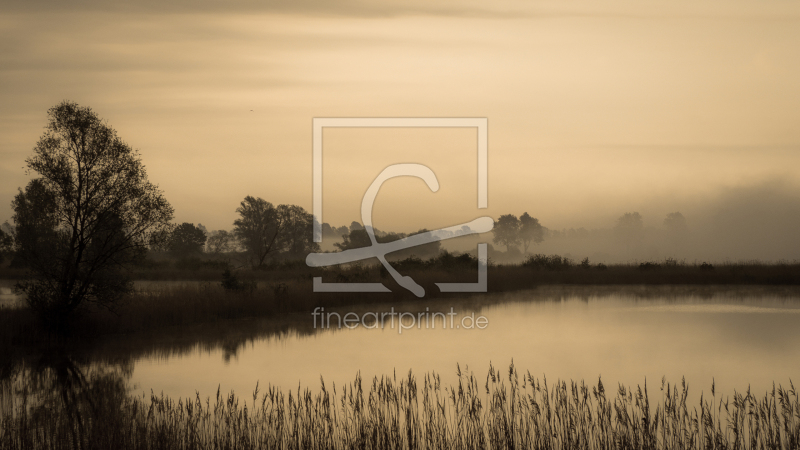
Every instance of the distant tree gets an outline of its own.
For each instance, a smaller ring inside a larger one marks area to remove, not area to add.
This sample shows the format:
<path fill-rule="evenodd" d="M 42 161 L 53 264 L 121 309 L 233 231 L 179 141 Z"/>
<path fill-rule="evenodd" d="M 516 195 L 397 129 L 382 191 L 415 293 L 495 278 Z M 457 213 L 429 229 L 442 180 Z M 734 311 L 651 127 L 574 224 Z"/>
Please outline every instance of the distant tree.
<path fill-rule="evenodd" d="M 294 205 L 280 205 L 277 209 L 282 223 L 277 242 L 280 251 L 283 256 L 290 259 L 303 258 L 309 253 L 319 251 L 319 244 L 313 241 L 313 215 L 303 209 L 302 207 Z"/>
<path fill-rule="evenodd" d="M 672 247 L 672 251 L 677 251 L 680 246 L 687 240 L 689 233 L 689 229 L 685 217 L 679 212 L 668 213 L 664 220 L 663 224 L 666 230 L 666 235 L 667 241 Z"/>
<path fill-rule="evenodd" d="M 401 250 L 388 254 L 394 259 L 402 259 L 413 255 L 420 258 L 424 258 L 437 255 L 441 250 L 441 241 L 436 241 L 431 243 L 419 246 Z M 349 234 L 343 236 L 343 242 L 339 243 L 333 243 L 335 247 L 342 251 L 352 249 L 366 247 L 372 245 L 366 229 L 352 230 Z M 377 243 L 386 243 L 391 242 L 429 231 L 424 228 L 418 231 L 410 234 L 400 233 L 384 233 L 380 236 L 375 235 Z"/>
<path fill-rule="evenodd" d="M 234 222 L 234 236 L 250 256 L 251 262 L 254 267 L 259 267 L 264 265 L 268 257 L 273 257 L 279 254 L 290 258 L 301 257 L 312 251 L 318 251 L 319 247 L 317 243 L 313 242 L 313 216 L 301 207 L 293 205 L 280 205 L 276 207 L 263 199 L 247 196 L 236 211 L 241 217 Z"/>
<path fill-rule="evenodd" d="M 206 234 L 203 230 L 191 223 L 185 222 L 175 227 L 170 236 L 169 244 L 169 251 L 174 255 L 180 257 L 186 257 L 199 254 L 203 251 L 207 239 Z"/>
<path fill-rule="evenodd" d="M 494 223 L 493 231 L 494 235 L 493 242 L 496 244 L 505 245 L 508 252 L 512 246 L 516 247 L 520 242 L 520 238 L 519 233 L 521 225 L 520 220 L 515 216 L 511 214 L 503 215 Z"/>
<path fill-rule="evenodd" d="M 20 259 L 24 265 L 33 267 L 36 271 L 54 275 L 58 268 L 58 259 L 54 257 L 47 257 L 51 249 L 59 249 L 62 245 L 59 240 L 66 239 L 64 231 L 59 237 L 59 220 L 58 216 L 59 202 L 53 189 L 49 189 L 42 178 L 35 178 L 13 199 L 12 206 L 15 212 L 14 219 L 17 225 L 15 236 L 15 244 L 19 252 Z"/>
<path fill-rule="evenodd" d="M 523 246 L 523 251 L 527 252 L 530 244 L 533 243 L 537 244 L 543 242 L 544 238 L 544 227 L 539 223 L 538 219 L 531 217 L 526 211 L 519 219 L 520 224 L 519 235 L 519 239 Z"/>
<path fill-rule="evenodd" d="M 208 252 L 213 254 L 226 253 L 234 250 L 235 244 L 235 238 L 232 232 L 229 232 L 225 230 L 219 230 L 211 233 L 206 242 Z"/>
<path fill-rule="evenodd" d="M 337 238 L 336 233 L 334 229 L 330 224 L 326 222 L 321 224 L 321 232 L 323 237 L 333 238 Z"/>
<path fill-rule="evenodd" d="M 342 226 L 338 228 L 333 229 L 335 230 L 337 240 L 338 239 L 342 239 L 344 235 L 349 234 L 350 230 L 347 226 Z"/>
<path fill-rule="evenodd" d="M 234 234 L 249 256 L 253 267 L 263 266 L 267 257 L 277 249 L 276 243 L 282 226 L 281 218 L 276 208 L 270 203 L 261 198 L 247 196 L 240 204 L 236 211 L 241 216 L 234 221 Z"/>
<path fill-rule="evenodd" d="M 145 169 L 137 153 L 119 138 L 114 130 L 102 121 L 91 109 L 69 102 L 63 102 L 48 111 L 49 123 L 34 150 L 34 155 L 26 160 L 28 169 L 38 175 L 13 200 L 16 248 L 21 261 L 31 272 L 30 278 L 17 284 L 31 309 L 51 325 L 62 327 L 81 305 L 90 301 L 110 308 L 132 287 L 121 269 L 143 256 L 148 246 L 155 243 L 168 227 L 174 211 L 158 188 L 147 180 Z"/>
<path fill-rule="evenodd" d="M 367 247 L 371 245 L 371 241 L 365 229 L 356 229 L 342 236 L 344 242 L 338 243 L 334 243 L 335 247 L 342 251 L 357 248 Z"/>
<path fill-rule="evenodd" d="M 394 258 L 402 259 L 411 256 L 415 256 L 423 259 L 437 256 L 441 252 L 442 248 L 441 241 L 438 240 L 427 244 L 402 250 L 389 254 Z M 389 242 L 397 239 L 407 237 L 403 235 L 395 237 L 394 233 L 389 233 L 377 239 L 380 242 Z M 421 229 L 408 235 L 408 237 L 423 233 L 430 231 L 426 229 Z"/>
<path fill-rule="evenodd" d="M 684 234 L 688 232 L 688 228 L 685 217 L 679 212 L 675 212 L 667 214 L 667 215 L 663 222 L 664 227 L 671 233 L 679 235 Z"/>
<path fill-rule="evenodd" d="M 362 230 L 364 229 L 363 225 L 356 221 L 352 221 L 349 229 L 351 232 L 355 230 Z"/>
<path fill-rule="evenodd" d="M 644 228 L 642 217 L 637 211 L 632 213 L 626 213 L 618 218 L 614 230 L 618 235 L 627 236 L 639 236 L 642 232 Z"/>
<path fill-rule="evenodd" d="M 641 215 L 637 212 L 626 213 L 618 218 L 613 231 L 617 239 L 629 250 L 640 242 L 644 235 L 644 225 Z"/>

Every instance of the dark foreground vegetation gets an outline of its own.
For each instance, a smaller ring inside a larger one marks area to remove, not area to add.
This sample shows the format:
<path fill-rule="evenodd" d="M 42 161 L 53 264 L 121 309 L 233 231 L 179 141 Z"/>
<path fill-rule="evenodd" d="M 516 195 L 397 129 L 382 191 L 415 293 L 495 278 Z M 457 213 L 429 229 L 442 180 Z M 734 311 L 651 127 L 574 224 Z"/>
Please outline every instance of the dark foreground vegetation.
<path fill-rule="evenodd" d="M 359 375 L 347 386 L 329 386 L 323 380 L 319 391 L 300 390 L 285 392 L 270 386 L 261 391 L 257 385 L 251 397 L 219 394 L 213 399 L 171 399 L 155 395 L 139 397 L 127 396 L 122 380 L 100 372 L 72 385 L 69 392 L 37 399 L 26 397 L 25 390 L 2 419 L 0 442 L 1 449 L 41 448 L 46 449 L 244 449 L 265 448 L 288 449 L 386 449 L 391 448 L 456 449 L 797 449 L 800 444 L 800 403 L 793 385 L 788 390 L 778 387 L 762 397 L 749 392 L 735 393 L 732 398 L 719 398 L 711 385 L 711 396 L 702 397 L 697 405 L 688 404 L 688 385 L 671 385 L 662 381 L 651 404 L 653 386 L 607 390 L 600 379 L 596 385 L 559 381 L 552 383 L 519 373 L 512 363 L 508 370 L 490 369 L 485 379 L 458 370 L 458 385 L 442 386 L 438 374 L 425 374 L 420 386 L 414 375 L 383 377 L 364 382 Z"/>

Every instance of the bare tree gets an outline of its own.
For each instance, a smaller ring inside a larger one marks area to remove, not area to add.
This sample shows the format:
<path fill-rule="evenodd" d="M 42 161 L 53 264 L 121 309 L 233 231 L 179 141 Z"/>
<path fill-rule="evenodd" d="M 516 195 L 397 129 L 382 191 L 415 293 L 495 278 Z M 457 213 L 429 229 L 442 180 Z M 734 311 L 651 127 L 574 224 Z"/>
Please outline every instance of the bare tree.
<path fill-rule="evenodd" d="M 16 226 L 16 244 L 22 261 L 31 271 L 32 277 L 16 285 L 25 294 L 28 305 L 51 324 L 61 326 L 85 301 L 112 307 L 130 288 L 130 283 L 122 274 L 121 269 L 143 256 L 148 246 L 168 229 L 174 211 L 157 186 L 149 182 L 139 155 L 90 109 L 70 102 L 63 102 L 48 111 L 49 121 L 45 132 L 34 149 L 34 155 L 26 160 L 29 171 L 38 175 L 15 198 L 12 204 Z"/>

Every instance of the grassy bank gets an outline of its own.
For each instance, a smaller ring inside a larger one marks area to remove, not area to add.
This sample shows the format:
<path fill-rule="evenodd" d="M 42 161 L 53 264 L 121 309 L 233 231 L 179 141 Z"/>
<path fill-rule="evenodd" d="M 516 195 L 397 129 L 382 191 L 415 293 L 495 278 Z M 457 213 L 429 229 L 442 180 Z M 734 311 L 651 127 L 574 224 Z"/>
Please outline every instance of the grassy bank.
<path fill-rule="evenodd" d="M 69 394 L 54 395 L 42 404 L 23 397 L 3 418 L 0 433 L 0 449 L 42 448 L 47 449 L 85 448 L 146 449 L 240 449 L 263 448 L 290 449 L 386 449 L 391 448 L 456 449 L 796 449 L 800 443 L 800 403 L 793 385 L 788 391 L 780 387 L 760 397 L 745 391 L 723 399 L 713 389 L 695 405 L 687 405 L 688 385 L 667 385 L 607 390 L 601 381 L 591 387 L 581 382 L 547 382 L 519 372 L 513 365 L 505 371 L 490 369 L 485 379 L 458 371 L 459 380 L 456 386 L 442 386 L 436 374 L 425 375 L 420 386 L 412 374 L 363 381 L 359 376 L 349 386 L 327 386 L 323 381 L 320 390 L 313 394 L 307 390 L 283 392 L 270 386 L 247 397 L 217 394 L 216 399 L 172 399 L 156 396 L 128 397 L 120 381 L 105 374 L 90 377 L 77 389 L 74 383 Z"/>
<path fill-rule="evenodd" d="M 143 332 L 169 327 L 214 323 L 234 319 L 276 317 L 294 313 L 308 313 L 316 307 L 339 308 L 382 303 L 399 305 L 420 300 L 398 285 L 380 265 L 354 265 L 323 270 L 308 268 L 304 264 L 288 263 L 270 269 L 233 272 L 224 284 L 222 272 L 217 272 L 213 280 L 201 281 L 207 273 L 192 283 L 178 283 L 152 290 L 140 290 L 131 294 L 113 311 L 87 308 L 76 318 L 72 328 L 76 336 L 87 336 Z M 539 256 L 517 265 L 491 265 L 488 269 L 488 293 L 514 292 L 541 288 L 545 286 L 607 287 L 617 289 L 623 286 L 694 286 L 698 288 L 761 286 L 783 287 L 790 290 L 800 286 L 800 264 L 774 264 L 742 263 L 718 265 L 684 264 L 669 260 L 658 262 L 607 266 L 575 263 L 556 256 Z M 466 257 L 444 256 L 430 261 L 411 258 L 393 263 L 400 272 L 411 277 L 425 288 L 427 306 L 448 305 L 465 300 L 464 294 L 440 292 L 435 282 L 477 282 L 476 260 Z M 31 312 L 24 309 L 0 309 L 0 348 L 34 344 L 51 338 L 45 330 L 40 330 Z M 320 275 L 325 282 L 383 282 L 392 293 L 313 293 L 311 279 Z"/>
<path fill-rule="evenodd" d="M 501 290 L 513 279 L 515 287 L 521 285 L 527 288 L 540 284 L 720 284 L 800 285 L 800 261 L 765 263 L 757 261 L 743 261 L 719 263 L 677 261 L 673 259 L 642 261 L 619 264 L 594 263 L 587 260 L 579 262 L 556 255 L 529 255 L 523 262 L 515 264 L 497 264 L 489 262 L 489 282 L 498 281 L 494 287 Z M 193 258 L 188 260 L 167 260 L 149 261 L 130 268 L 125 275 L 130 279 L 145 281 L 196 281 L 219 282 L 225 269 L 229 269 L 243 282 L 281 283 L 322 277 L 327 282 L 393 282 L 386 271 L 374 259 L 361 264 L 326 268 L 310 268 L 302 261 L 275 262 L 256 269 L 239 267 L 226 260 Z M 468 254 L 456 255 L 444 252 L 435 258 L 424 260 L 414 257 L 390 261 L 397 270 L 416 279 L 438 277 L 437 281 L 446 282 L 477 281 L 476 257 Z M 26 269 L 0 266 L 0 280 L 18 280 L 27 276 Z"/>

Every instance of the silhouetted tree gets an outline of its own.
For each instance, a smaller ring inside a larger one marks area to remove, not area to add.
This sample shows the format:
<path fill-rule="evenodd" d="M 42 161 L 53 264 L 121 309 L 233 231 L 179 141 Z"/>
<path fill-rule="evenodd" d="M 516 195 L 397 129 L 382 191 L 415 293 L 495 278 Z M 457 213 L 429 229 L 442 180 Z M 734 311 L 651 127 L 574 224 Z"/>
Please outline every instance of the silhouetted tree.
<path fill-rule="evenodd" d="M 519 219 L 515 216 L 511 214 L 503 215 L 494 223 L 493 233 L 494 235 L 493 242 L 496 244 L 506 245 L 508 251 L 512 246 L 516 247 L 520 241 L 519 233 L 521 224 Z"/>
<path fill-rule="evenodd" d="M 254 267 L 261 267 L 269 254 L 276 250 L 276 243 L 282 224 L 280 215 L 275 207 L 264 199 L 247 196 L 240 204 L 236 211 L 241 217 L 235 220 L 233 232 L 236 237 L 250 257 L 251 263 Z"/>
<path fill-rule="evenodd" d="M 338 243 L 334 243 L 335 247 L 342 251 L 357 248 L 367 247 L 371 245 L 371 241 L 365 229 L 356 229 L 342 236 L 344 242 Z"/>
<path fill-rule="evenodd" d="M 278 208 L 278 213 L 281 217 L 282 225 L 278 240 L 280 251 L 285 257 L 295 259 L 305 258 L 308 253 L 319 251 L 319 244 L 313 241 L 313 215 L 304 210 L 302 207 L 294 205 L 280 205 Z"/>
<path fill-rule="evenodd" d="M 519 218 L 520 225 L 519 234 L 519 239 L 523 246 L 523 251 L 527 252 L 530 244 L 533 243 L 537 244 L 543 242 L 544 238 L 544 229 L 537 219 L 532 217 L 526 212 Z"/>
<path fill-rule="evenodd" d="M 349 229 L 351 232 L 355 230 L 362 230 L 364 229 L 363 225 L 356 221 L 352 221 Z"/>
<path fill-rule="evenodd" d="M 180 257 L 185 257 L 199 254 L 203 251 L 207 238 L 206 234 L 203 230 L 191 223 L 184 222 L 176 227 L 171 234 L 169 244 L 169 251 L 174 255 Z"/>
<path fill-rule="evenodd" d="M 321 233 L 323 237 L 336 238 L 340 237 L 338 236 L 337 236 L 334 228 L 328 223 L 322 223 L 321 226 Z"/>
<path fill-rule="evenodd" d="M 218 230 L 211 233 L 207 240 L 207 246 L 208 252 L 216 254 L 229 252 L 234 250 L 235 244 L 235 238 L 232 232 L 229 232 L 225 230 Z"/>
<path fill-rule="evenodd" d="M 16 244 L 21 261 L 31 270 L 32 277 L 16 285 L 25 293 L 28 305 L 44 319 L 54 325 L 61 326 L 86 301 L 110 307 L 132 287 L 121 271 L 128 264 L 143 256 L 146 249 L 169 225 L 173 210 L 158 188 L 147 180 L 145 169 L 137 153 L 119 138 L 114 130 L 102 121 L 91 109 L 69 102 L 63 102 L 48 111 L 49 121 L 45 132 L 34 149 L 34 156 L 25 160 L 29 170 L 38 174 L 15 198 L 12 204 L 16 226 Z"/>
<path fill-rule="evenodd" d="M 316 251 L 320 248 L 313 240 L 313 216 L 301 207 L 293 205 L 280 205 L 276 208 L 270 203 L 260 198 L 247 196 L 236 211 L 240 214 L 240 218 L 235 221 L 233 233 L 249 255 L 253 266 L 259 267 L 264 265 L 268 256 L 282 254 L 287 257 L 300 257 L 311 251 Z"/>

